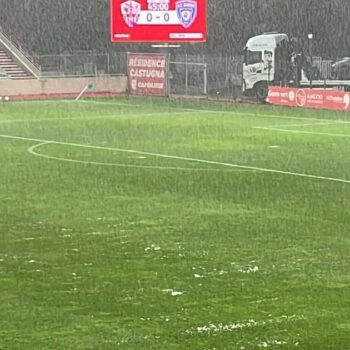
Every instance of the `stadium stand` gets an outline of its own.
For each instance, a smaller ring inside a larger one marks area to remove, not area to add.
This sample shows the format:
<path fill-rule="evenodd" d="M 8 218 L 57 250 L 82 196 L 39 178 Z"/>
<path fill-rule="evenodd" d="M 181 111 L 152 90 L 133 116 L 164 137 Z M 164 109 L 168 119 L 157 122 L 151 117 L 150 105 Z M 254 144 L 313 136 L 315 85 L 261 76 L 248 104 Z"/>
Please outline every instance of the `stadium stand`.
<path fill-rule="evenodd" d="M 12 58 L 4 48 L 0 46 L 0 73 L 1 77 L 3 75 L 11 79 L 21 79 L 30 77 L 29 73 Z"/>

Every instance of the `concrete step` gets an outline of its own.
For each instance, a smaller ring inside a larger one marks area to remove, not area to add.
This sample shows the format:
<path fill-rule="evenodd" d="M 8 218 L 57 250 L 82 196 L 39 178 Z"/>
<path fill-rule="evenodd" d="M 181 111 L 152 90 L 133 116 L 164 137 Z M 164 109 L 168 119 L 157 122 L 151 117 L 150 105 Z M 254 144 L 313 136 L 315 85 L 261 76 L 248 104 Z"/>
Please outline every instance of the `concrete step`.
<path fill-rule="evenodd" d="M 13 76 L 11 75 L 16 75 L 20 74 L 20 75 L 24 74 L 28 74 L 26 72 L 22 71 L 12 71 L 4 70 L 8 75 Z"/>
<path fill-rule="evenodd" d="M 21 77 L 28 77 L 28 74 L 11 74 L 10 77 L 16 78 Z"/>
<path fill-rule="evenodd" d="M 23 74 L 21 75 L 17 74 L 19 75 L 8 75 L 8 77 L 13 78 L 20 78 L 26 77 L 30 76 L 28 75 Z"/>
<path fill-rule="evenodd" d="M 24 70 L 20 69 L 9 69 L 3 68 L 4 71 L 10 74 L 17 73 L 26 73 Z"/>
<path fill-rule="evenodd" d="M 20 71 L 11 71 L 13 72 L 9 71 L 5 71 L 7 75 L 13 76 L 14 75 L 24 75 L 22 74 L 26 75 L 26 72 Z"/>
<path fill-rule="evenodd" d="M 25 72 L 25 70 L 20 67 L 10 67 L 8 68 L 3 68 L 4 70 L 12 72 Z"/>
<path fill-rule="evenodd" d="M 0 67 L 5 68 L 14 68 L 18 67 L 18 65 L 10 63 L 2 64 L 0 61 Z"/>
<path fill-rule="evenodd" d="M 0 67 L 10 69 L 19 69 L 24 70 L 23 68 L 17 65 L 12 64 L 2 65 L 0 63 Z"/>

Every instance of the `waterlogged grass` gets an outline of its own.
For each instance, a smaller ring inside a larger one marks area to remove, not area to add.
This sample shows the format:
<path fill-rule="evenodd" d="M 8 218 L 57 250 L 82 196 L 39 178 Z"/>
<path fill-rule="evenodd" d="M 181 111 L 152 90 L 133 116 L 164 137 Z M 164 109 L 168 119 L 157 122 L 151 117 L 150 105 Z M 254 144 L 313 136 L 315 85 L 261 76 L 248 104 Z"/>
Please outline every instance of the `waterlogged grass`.
<path fill-rule="evenodd" d="M 133 99 L 118 99 L 109 101 L 4 103 L 0 107 L 0 311 L 0 349 L 182 349 L 207 350 L 276 348 L 285 349 L 348 349 L 350 342 L 350 156 L 350 117 L 346 114 L 329 112 L 274 108 L 266 106 L 237 106 L 199 102 Z"/>

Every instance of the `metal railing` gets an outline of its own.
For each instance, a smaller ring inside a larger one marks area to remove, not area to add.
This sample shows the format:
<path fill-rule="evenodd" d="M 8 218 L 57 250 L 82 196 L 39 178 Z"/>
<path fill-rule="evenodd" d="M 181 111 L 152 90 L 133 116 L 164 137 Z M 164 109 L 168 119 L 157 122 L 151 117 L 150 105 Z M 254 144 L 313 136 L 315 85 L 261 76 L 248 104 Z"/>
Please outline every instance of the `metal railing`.
<path fill-rule="evenodd" d="M 242 57 L 235 57 L 220 55 L 188 55 L 185 53 L 174 53 L 170 56 L 169 69 L 169 73 L 171 93 L 192 96 L 204 96 L 209 95 L 217 97 L 234 98 L 240 96 L 242 80 Z M 128 75 L 128 53 L 124 52 L 109 52 L 101 53 L 89 51 L 79 51 L 70 53 L 57 55 L 43 55 L 35 57 L 35 63 L 39 70 L 41 79 L 49 78 L 78 77 L 93 77 L 107 75 Z"/>
<path fill-rule="evenodd" d="M 57 55 L 46 55 L 38 56 L 38 63 L 40 66 L 42 77 L 58 77 L 81 76 L 119 75 L 127 73 L 127 53 L 100 53 L 88 52 L 79 52 Z"/>
<path fill-rule="evenodd" d="M 242 74 L 243 64 L 243 57 L 234 57 L 222 55 L 191 55 L 181 54 L 171 56 L 170 69 L 170 78 L 171 92 L 176 94 L 179 93 L 185 95 L 206 95 L 227 98 L 236 98 L 241 96 Z"/>
<path fill-rule="evenodd" d="M 316 68 L 316 74 L 319 75 L 315 78 L 322 79 L 331 79 L 332 77 L 332 65 L 333 61 L 331 60 L 324 60 L 320 57 L 313 57 L 312 61 L 313 63 L 313 67 Z"/>
<path fill-rule="evenodd" d="M 184 93 L 191 93 L 191 89 L 198 91 L 202 94 L 206 93 L 205 86 L 210 90 L 226 89 L 234 85 L 240 86 L 242 81 L 242 61 L 241 57 L 218 56 L 188 55 L 181 54 L 170 56 L 170 71 L 173 81 L 177 81 L 179 88 Z M 128 54 L 125 52 L 112 52 L 100 53 L 83 51 L 57 55 L 46 55 L 38 56 L 37 60 L 42 73 L 42 77 L 92 76 L 107 75 L 127 75 L 127 58 Z"/>

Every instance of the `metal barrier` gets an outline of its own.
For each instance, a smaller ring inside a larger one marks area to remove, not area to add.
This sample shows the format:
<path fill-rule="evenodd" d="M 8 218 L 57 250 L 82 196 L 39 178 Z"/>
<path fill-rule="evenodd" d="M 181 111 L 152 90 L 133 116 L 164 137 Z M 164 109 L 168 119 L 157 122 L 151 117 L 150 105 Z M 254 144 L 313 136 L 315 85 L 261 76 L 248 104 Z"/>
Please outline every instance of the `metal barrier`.
<path fill-rule="evenodd" d="M 170 72 L 169 76 L 170 78 L 170 94 L 191 95 L 206 95 L 208 86 L 207 81 L 207 67 L 206 63 L 192 62 L 170 62 L 169 66 Z"/>
<path fill-rule="evenodd" d="M 172 94 L 190 95 L 208 95 L 217 97 L 234 98 L 241 96 L 242 74 L 242 57 L 195 55 L 179 54 L 171 56 L 170 69 L 170 82 Z"/>
<path fill-rule="evenodd" d="M 105 53 L 83 52 L 77 52 L 75 53 L 56 55 L 48 55 L 38 56 L 38 61 L 41 67 L 42 77 L 46 77 L 75 76 L 88 76 L 111 75 L 126 74 L 127 70 L 127 53 Z"/>
<path fill-rule="evenodd" d="M 188 55 L 185 53 L 172 53 L 170 56 L 169 68 L 170 86 L 170 93 L 175 94 L 193 96 L 204 96 L 209 95 L 218 97 L 233 98 L 240 96 L 241 85 L 242 81 L 242 57 L 195 55 Z M 93 77 L 107 75 L 127 75 L 127 57 L 128 53 L 124 52 L 112 52 L 100 53 L 89 51 L 80 51 L 71 53 L 56 55 L 43 55 L 35 57 L 35 65 L 40 68 L 40 78 L 67 77 Z"/>
<path fill-rule="evenodd" d="M 314 78 L 321 79 L 331 79 L 332 77 L 332 60 L 324 60 L 320 57 L 313 57 L 313 67 L 316 68 L 316 72 L 318 76 Z"/>
<path fill-rule="evenodd" d="M 201 96 L 205 95 L 220 96 L 230 98 L 234 98 L 239 95 L 242 81 L 242 57 L 219 56 L 189 55 L 183 54 L 173 54 L 170 56 L 169 71 L 171 94 L 191 95 Z M 93 76 L 106 75 L 127 75 L 127 52 L 100 53 L 83 51 L 59 55 L 48 55 L 38 56 L 38 61 L 41 68 L 41 77 Z"/>

